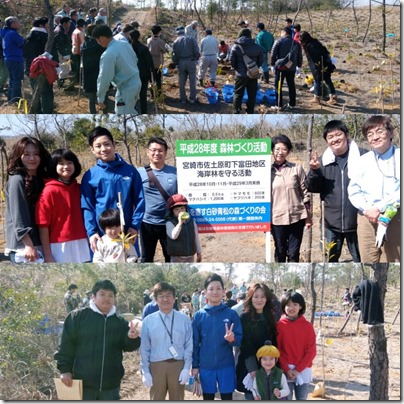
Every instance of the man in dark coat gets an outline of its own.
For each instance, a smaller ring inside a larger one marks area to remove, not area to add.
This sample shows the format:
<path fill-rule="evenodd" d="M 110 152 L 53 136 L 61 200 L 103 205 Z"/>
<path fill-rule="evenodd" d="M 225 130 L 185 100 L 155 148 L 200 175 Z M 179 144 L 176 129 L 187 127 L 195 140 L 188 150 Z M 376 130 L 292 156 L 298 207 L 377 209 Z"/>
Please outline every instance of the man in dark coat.
<path fill-rule="evenodd" d="M 101 56 L 105 49 L 97 43 L 97 41 L 91 35 L 95 25 L 89 24 L 86 28 L 86 34 L 84 42 L 82 45 L 81 51 L 83 67 L 83 78 L 82 76 L 83 89 L 89 101 L 89 112 L 96 115 L 97 111 L 96 105 L 97 101 L 96 92 L 97 94 L 97 80 L 99 72 L 99 64 Z"/>
<path fill-rule="evenodd" d="M 244 50 L 245 54 L 255 61 L 259 68 L 262 64 L 264 59 L 261 47 L 251 38 L 252 34 L 250 29 L 244 27 L 240 32 L 232 48 L 230 55 L 231 66 L 236 70 L 235 89 L 233 104 L 234 113 L 239 114 L 241 110 L 242 99 L 244 94 L 245 89 L 247 89 L 248 98 L 246 112 L 250 114 L 254 113 L 254 109 L 256 101 L 256 96 L 258 85 L 258 78 L 253 79 L 247 76 L 247 65 L 244 63 L 242 51 L 240 47 Z"/>
<path fill-rule="evenodd" d="M 139 348 L 140 342 L 138 324 L 133 319 L 130 325 L 123 317 L 116 313 L 115 300 L 117 291 L 115 286 L 110 280 L 100 280 L 95 283 L 92 289 L 92 299 L 88 307 L 84 307 L 70 312 L 64 322 L 63 329 L 59 339 L 59 343 L 54 358 L 57 362 L 57 367 L 61 374 L 61 382 L 71 388 L 73 379 L 81 379 L 83 383 L 83 400 L 119 400 L 119 394 L 121 381 L 124 375 L 123 358 L 123 351 L 133 351 Z"/>
<path fill-rule="evenodd" d="M 154 69 L 153 60 L 152 56 L 148 47 L 140 42 L 139 43 L 140 32 L 137 30 L 132 30 L 129 35 L 132 40 L 132 46 L 138 58 L 138 65 L 141 82 L 142 83 L 140 92 L 139 97 L 140 108 L 135 108 L 142 114 L 147 114 L 147 92 L 148 84 L 151 79 L 151 74 Z"/>
<path fill-rule="evenodd" d="M 39 17 L 34 20 L 33 25 L 29 34 L 25 39 L 23 50 L 23 54 L 25 61 L 25 73 L 29 78 L 30 74 L 30 68 L 33 60 L 45 52 L 45 48 L 48 38 L 49 23 L 47 17 Z M 54 101 L 53 84 L 49 84 L 49 82 L 45 80 L 43 87 L 42 93 L 41 93 L 38 113 L 49 114 L 53 112 Z M 30 78 L 30 84 L 34 95 L 37 83 L 37 79 Z"/>
<path fill-rule="evenodd" d="M 292 31 L 290 27 L 284 27 L 281 31 L 281 38 L 276 41 L 271 52 L 271 68 L 275 75 L 276 105 L 270 108 L 275 110 L 292 109 L 296 108 L 296 98 L 295 77 L 296 71 L 299 71 L 302 65 L 302 53 L 300 45 L 295 41 L 293 39 L 291 35 Z M 285 78 L 286 78 L 289 94 L 289 102 L 284 108 L 282 102 L 282 93 L 281 89 Z M 292 51 L 291 60 L 293 62 L 291 66 L 286 68 L 284 66 L 280 67 L 276 66 L 276 61 L 285 58 L 291 50 Z"/>

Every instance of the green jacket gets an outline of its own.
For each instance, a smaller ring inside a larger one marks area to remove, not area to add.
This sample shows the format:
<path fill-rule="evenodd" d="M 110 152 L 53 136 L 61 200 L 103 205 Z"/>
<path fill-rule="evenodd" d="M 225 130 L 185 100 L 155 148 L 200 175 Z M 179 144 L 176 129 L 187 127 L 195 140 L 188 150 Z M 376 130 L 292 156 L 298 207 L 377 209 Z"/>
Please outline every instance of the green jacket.
<path fill-rule="evenodd" d="M 263 53 L 270 52 L 272 48 L 274 43 L 274 39 L 273 35 L 269 32 L 265 30 L 262 30 L 257 34 L 256 39 L 256 43 L 260 46 L 263 51 Z"/>
<path fill-rule="evenodd" d="M 265 370 L 261 368 L 257 371 L 255 375 L 259 395 L 261 396 L 261 400 L 278 400 L 278 399 L 273 392 L 275 388 L 281 389 L 281 384 L 282 370 L 277 367 L 273 367 L 268 377 Z"/>

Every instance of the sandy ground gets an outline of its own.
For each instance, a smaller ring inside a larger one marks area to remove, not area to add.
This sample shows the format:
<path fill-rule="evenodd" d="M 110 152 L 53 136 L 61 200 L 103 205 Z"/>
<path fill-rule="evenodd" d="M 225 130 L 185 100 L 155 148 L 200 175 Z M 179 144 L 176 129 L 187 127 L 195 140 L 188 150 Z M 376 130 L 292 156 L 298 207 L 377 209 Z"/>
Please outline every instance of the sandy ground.
<path fill-rule="evenodd" d="M 331 106 L 323 102 L 321 106 L 309 103 L 313 97 L 304 81 L 306 75 L 310 73 L 304 55 L 303 74 L 296 79 L 297 93 L 297 109 L 284 113 L 314 113 L 318 114 L 347 113 L 399 113 L 400 107 L 400 35 L 396 17 L 399 8 L 387 8 L 387 22 L 386 53 L 381 52 L 381 10 L 373 7 L 372 20 L 367 40 L 362 42 L 368 19 L 368 8 L 357 9 L 359 28 L 357 36 L 354 16 L 351 8 L 332 12 L 318 11 L 310 13 L 314 29 L 310 28 L 309 16 L 302 10 L 295 22 L 302 24 L 302 29 L 310 32 L 324 44 L 337 60 L 337 69 L 332 77 L 338 96 L 338 104 Z M 227 103 L 220 96 L 218 104 L 210 105 L 202 87 L 197 86 L 199 105 L 189 104 L 184 105 L 179 102 L 179 89 L 176 69 L 172 69 L 170 57 L 166 55 L 164 66 L 169 68 L 163 84 L 164 99 L 155 104 L 149 99 L 148 114 L 163 113 L 167 114 L 198 113 L 232 113 L 232 105 Z M 77 84 L 70 92 L 55 86 L 55 113 L 73 114 L 88 113 L 87 99 L 78 91 Z M 150 33 L 150 27 L 156 23 L 155 10 L 142 11 L 128 7 L 116 10 L 112 18 L 113 24 L 117 21 L 129 22 L 135 20 L 139 21 L 144 41 Z M 178 13 L 159 10 L 157 21 L 163 28 L 163 38 L 170 45 L 175 38 L 175 27 L 180 24 L 186 25 L 193 17 Z M 237 16 L 227 18 L 224 22 L 203 20 L 205 27 L 213 28 L 214 34 L 218 39 L 224 39 L 232 45 L 237 35 Z M 234 72 L 228 64 L 219 64 L 217 82 L 219 89 L 227 82 L 234 83 Z M 15 106 L 7 106 L 5 94 L 0 94 L 0 113 L 23 113 Z M 284 17 L 280 16 L 276 28 L 274 24 L 269 25 L 264 21 L 277 39 Z M 277 113 L 269 109 L 269 105 L 264 103 L 256 106 L 256 111 L 263 114 Z M 270 84 L 260 83 L 263 91 L 274 87 L 274 77 L 270 76 Z M 25 84 L 25 98 L 29 101 L 32 96 L 28 80 Z M 255 21 L 256 17 L 245 15 L 244 19 Z M 110 112 L 113 112 L 113 96 L 111 102 Z M 203 28 L 198 37 L 203 38 Z M 286 83 L 283 91 L 287 92 Z"/>
<path fill-rule="evenodd" d="M 354 313 L 341 335 L 336 335 L 344 322 L 344 317 L 331 317 L 323 319 L 321 329 L 322 338 L 318 338 L 317 345 L 317 355 L 313 364 L 313 381 L 310 388 L 309 400 L 369 400 L 369 388 L 370 372 L 369 368 L 367 326 L 360 323 L 357 333 L 358 314 Z M 387 302 L 385 316 L 388 355 L 389 359 L 389 400 L 400 400 L 400 322 L 399 317 L 393 326 L 391 324 L 399 307 L 400 291 L 388 289 L 386 297 Z M 139 372 L 139 354 L 135 352 L 126 354 L 125 359 L 126 374 L 123 381 L 121 399 L 126 400 L 145 400 L 149 398 L 147 389 L 143 386 Z M 324 398 L 313 398 L 312 394 L 315 384 L 325 380 L 326 394 Z M 186 386 L 185 400 L 196 400 L 201 399 L 192 395 L 192 386 Z M 244 396 L 236 391 L 234 395 L 234 400 L 242 400 Z M 317 334 L 320 329 L 319 320 L 316 318 L 314 325 Z"/>

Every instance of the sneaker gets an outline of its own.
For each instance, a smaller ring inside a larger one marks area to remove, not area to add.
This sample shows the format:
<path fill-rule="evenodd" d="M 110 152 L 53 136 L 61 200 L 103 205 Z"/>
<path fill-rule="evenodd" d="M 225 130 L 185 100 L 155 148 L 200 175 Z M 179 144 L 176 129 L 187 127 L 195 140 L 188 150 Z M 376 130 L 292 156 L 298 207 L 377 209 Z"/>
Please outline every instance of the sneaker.
<path fill-rule="evenodd" d="M 188 102 L 185 100 L 181 100 L 181 104 L 185 104 Z"/>
<path fill-rule="evenodd" d="M 281 111 L 282 109 L 282 107 L 275 106 L 271 106 L 270 109 L 276 111 Z"/>
<path fill-rule="evenodd" d="M 199 100 L 197 99 L 193 100 L 189 100 L 190 104 L 200 104 Z"/>
<path fill-rule="evenodd" d="M 288 109 L 288 110 L 292 110 L 296 109 L 296 106 L 293 106 L 288 103 L 289 104 L 286 104 L 284 108 L 283 109 L 283 110 Z"/>

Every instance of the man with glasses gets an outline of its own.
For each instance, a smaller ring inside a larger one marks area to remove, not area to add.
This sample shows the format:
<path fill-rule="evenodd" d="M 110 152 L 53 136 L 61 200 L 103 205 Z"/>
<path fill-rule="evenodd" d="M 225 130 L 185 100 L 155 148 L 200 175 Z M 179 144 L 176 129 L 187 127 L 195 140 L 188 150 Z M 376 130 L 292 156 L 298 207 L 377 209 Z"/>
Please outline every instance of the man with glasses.
<path fill-rule="evenodd" d="M 175 294 L 175 288 L 167 282 L 158 282 L 153 289 L 153 294 L 158 304 L 159 310 L 143 319 L 141 334 L 141 364 L 142 380 L 145 386 L 150 388 L 150 400 L 165 400 L 168 391 L 169 400 L 184 400 L 184 388 L 189 379 L 192 360 L 193 345 L 191 320 L 184 313 L 174 310 Z"/>
<path fill-rule="evenodd" d="M 400 200 L 400 149 L 393 144 L 394 128 L 390 117 L 382 115 L 374 115 L 367 119 L 362 127 L 362 133 L 371 146 L 371 151 L 363 155 L 359 160 L 348 187 L 349 200 L 358 210 L 358 230 L 359 246 L 362 262 L 370 263 L 389 262 L 400 262 L 401 227 Z M 395 215 L 389 213 L 395 211 Z"/>
<path fill-rule="evenodd" d="M 327 123 L 323 130 L 323 137 L 327 143 L 328 147 L 322 156 L 318 158 L 317 153 L 313 151 L 310 162 L 310 169 L 304 182 L 309 192 L 320 193 L 320 198 L 324 203 L 324 240 L 329 249 L 324 249 L 327 253 L 327 262 L 338 262 L 345 239 L 354 263 L 360 261 L 360 257 L 357 233 L 357 210 L 349 200 L 347 190 L 353 165 L 366 150 L 358 147 L 356 143 L 349 138 L 349 132 L 347 126 L 341 120 L 332 120 Z"/>
<path fill-rule="evenodd" d="M 154 136 L 149 139 L 147 146 L 147 155 L 149 159 L 149 164 L 138 169 L 141 176 L 142 180 L 146 203 L 146 208 L 141 227 L 142 262 L 153 262 L 158 241 L 160 242 L 165 260 L 165 262 L 170 262 L 170 257 L 167 252 L 167 238 L 165 221 L 166 207 L 166 202 L 169 197 L 177 193 L 177 172 L 176 167 L 165 164 L 165 160 L 167 155 L 168 146 L 165 140 L 160 137 Z"/>

